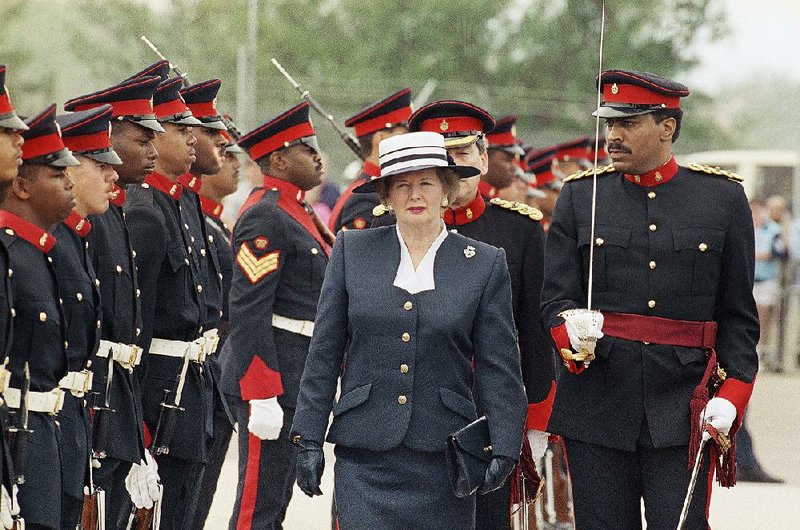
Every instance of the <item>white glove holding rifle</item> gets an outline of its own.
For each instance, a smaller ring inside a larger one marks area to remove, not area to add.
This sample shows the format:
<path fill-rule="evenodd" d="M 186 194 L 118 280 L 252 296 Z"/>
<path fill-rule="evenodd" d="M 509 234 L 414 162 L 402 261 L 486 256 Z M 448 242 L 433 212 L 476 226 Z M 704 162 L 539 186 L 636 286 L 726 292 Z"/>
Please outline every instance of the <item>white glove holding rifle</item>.
<path fill-rule="evenodd" d="M 8 492 L 5 486 L 0 486 L 0 523 L 5 530 L 11 530 L 14 525 L 14 516 L 18 516 L 20 512 L 17 500 L 17 486 L 13 484 L 12 489 L 13 498 Z"/>
<path fill-rule="evenodd" d="M 145 508 L 149 509 L 153 508 L 154 502 L 161 500 L 162 490 L 160 486 L 157 463 L 149 451 L 145 451 L 145 458 L 138 464 L 133 464 L 129 473 L 125 481 L 126 488 L 134 505 L 139 509 Z"/>

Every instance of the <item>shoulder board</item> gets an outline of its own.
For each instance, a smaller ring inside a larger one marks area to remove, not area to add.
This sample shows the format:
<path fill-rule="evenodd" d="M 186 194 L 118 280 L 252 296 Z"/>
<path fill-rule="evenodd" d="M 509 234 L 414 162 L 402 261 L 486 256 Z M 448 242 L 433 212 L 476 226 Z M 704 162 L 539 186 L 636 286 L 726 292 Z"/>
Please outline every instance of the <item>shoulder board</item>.
<path fill-rule="evenodd" d="M 595 173 L 593 169 L 589 169 L 570 175 L 563 180 L 564 183 L 572 181 L 581 179 L 586 177 L 591 176 Z M 596 173 L 598 175 L 609 173 L 615 171 L 615 170 L 613 165 L 608 165 L 606 166 L 598 167 Z"/>
<path fill-rule="evenodd" d="M 494 198 L 489 201 L 493 205 L 513 211 L 528 217 L 533 220 L 539 221 L 544 217 L 541 211 L 525 204 L 514 201 L 509 201 L 499 198 Z"/>
<path fill-rule="evenodd" d="M 728 170 L 723 170 L 718 167 L 714 167 L 693 163 L 688 166 L 689 170 L 697 172 L 705 173 L 710 175 L 724 177 L 734 182 L 741 183 L 744 178 Z"/>
<path fill-rule="evenodd" d="M 372 215 L 375 217 L 379 217 L 383 215 L 389 211 L 387 207 L 383 204 L 379 204 L 373 208 L 372 211 Z"/>

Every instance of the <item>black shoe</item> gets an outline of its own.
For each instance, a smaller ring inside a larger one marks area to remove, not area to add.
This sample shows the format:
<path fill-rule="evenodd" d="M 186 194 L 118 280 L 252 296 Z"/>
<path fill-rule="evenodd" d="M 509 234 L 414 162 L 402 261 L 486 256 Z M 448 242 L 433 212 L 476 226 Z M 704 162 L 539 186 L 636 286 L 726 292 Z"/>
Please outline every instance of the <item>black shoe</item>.
<path fill-rule="evenodd" d="M 783 484 L 786 480 L 775 477 L 769 474 L 760 467 L 755 468 L 747 469 L 741 469 L 737 471 L 737 482 L 771 483 L 774 484 Z"/>

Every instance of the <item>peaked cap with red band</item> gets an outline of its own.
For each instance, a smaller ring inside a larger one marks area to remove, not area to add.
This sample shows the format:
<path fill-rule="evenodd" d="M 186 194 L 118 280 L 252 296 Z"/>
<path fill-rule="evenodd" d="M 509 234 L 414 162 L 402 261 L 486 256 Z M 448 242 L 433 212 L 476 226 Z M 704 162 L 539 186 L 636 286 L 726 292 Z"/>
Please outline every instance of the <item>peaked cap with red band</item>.
<path fill-rule="evenodd" d="M 213 129 L 223 130 L 227 129 L 223 121 L 223 117 L 219 113 L 216 107 L 217 95 L 221 85 L 221 80 L 217 79 L 213 79 L 195 84 L 185 88 L 180 91 L 181 95 L 194 116 L 194 117 L 200 121 L 200 126 Z"/>
<path fill-rule="evenodd" d="M 28 129 L 26 124 L 18 117 L 12 104 L 7 90 L 5 86 L 6 65 L 0 65 L 0 89 L 3 89 L 0 93 L 0 128 L 5 128 L 19 131 Z"/>
<path fill-rule="evenodd" d="M 156 119 L 153 108 L 153 95 L 160 81 L 160 76 L 147 76 L 127 80 L 117 85 L 86 95 L 73 98 L 65 103 L 64 109 L 68 111 L 81 111 L 107 104 L 112 104 L 112 117 L 117 120 L 125 119 L 143 127 L 159 132 L 165 132 Z"/>
<path fill-rule="evenodd" d="M 493 130 L 495 126 L 495 120 L 488 112 L 477 106 L 465 102 L 454 100 L 441 100 L 424 106 L 413 113 L 408 122 L 410 132 L 435 132 L 441 134 L 445 137 L 445 147 L 450 148 L 468 146 L 475 142 L 483 135 Z"/>
<path fill-rule="evenodd" d="M 21 133 L 25 141 L 22 147 L 22 158 L 24 164 L 41 164 L 59 167 L 77 166 L 81 164 L 65 146 L 62 140 L 60 130 L 55 118 L 56 110 L 56 105 L 52 104 L 41 113 L 24 121 L 29 129 Z"/>
<path fill-rule="evenodd" d="M 555 146 L 554 158 L 560 161 L 583 160 L 590 160 L 593 152 L 593 141 L 585 135 L 578 138 L 561 143 Z"/>
<path fill-rule="evenodd" d="M 362 137 L 382 130 L 405 125 L 412 113 L 411 104 L 411 88 L 405 88 L 378 102 L 370 105 L 345 121 L 344 126 L 353 128 L 357 137 Z"/>
<path fill-rule="evenodd" d="M 524 156 L 526 152 L 517 144 L 516 127 L 515 125 L 518 118 L 516 115 L 511 115 L 498 119 L 492 132 L 487 135 L 488 149 L 496 149 L 508 152 L 515 155 Z"/>
<path fill-rule="evenodd" d="M 126 81 L 152 76 L 158 76 L 162 82 L 168 78 L 171 68 L 169 61 L 165 60 L 160 60 L 126 79 Z"/>
<path fill-rule="evenodd" d="M 525 158 L 526 170 L 533 173 L 536 177 L 536 182 L 534 186 L 537 188 L 547 188 L 558 187 L 558 182 L 556 177 L 551 170 L 552 162 L 559 146 L 551 146 L 529 151 Z"/>
<path fill-rule="evenodd" d="M 598 80 L 602 93 L 602 101 L 599 109 L 592 114 L 604 118 L 616 118 L 640 115 L 660 110 L 680 108 L 680 98 L 689 96 L 689 89 L 682 84 L 652 73 L 623 70 L 607 70 L 601 74 Z"/>
<path fill-rule="evenodd" d="M 156 118 L 161 123 L 171 123 L 181 125 L 196 126 L 201 125 L 201 122 L 195 118 L 180 94 L 180 90 L 182 86 L 182 79 L 178 77 L 166 79 L 159 84 L 153 96 L 153 106 Z"/>
<path fill-rule="evenodd" d="M 107 104 L 96 108 L 58 116 L 56 120 L 61 129 L 63 144 L 74 153 L 80 154 L 106 164 L 122 165 L 122 161 L 112 147 L 110 136 L 110 122 L 112 114 L 112 107 Z"/>
<path fill-rule="evenodd" d="M 261 125 L 238 140 L 238 144 L 247 151 L 251 158 L 256 162 L 260 159 L 279 149 L 287 147 L 301 142 L 306 143 L 316 149 L 316 137 L 314 129 L 309 117 L 309 105 L 306 101 L 291 108 L 277 117 Z"/>

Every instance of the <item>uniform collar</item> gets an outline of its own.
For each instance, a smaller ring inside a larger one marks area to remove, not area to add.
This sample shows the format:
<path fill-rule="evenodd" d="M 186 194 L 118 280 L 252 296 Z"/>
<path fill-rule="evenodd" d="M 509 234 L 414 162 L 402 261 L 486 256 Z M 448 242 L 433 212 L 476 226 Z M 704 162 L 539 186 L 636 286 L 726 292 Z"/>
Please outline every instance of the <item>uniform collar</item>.
<path fill-rule="evenodd" d="M 488 199 L 495 198 L 498 194 L 498 190 L 487 182 L 483 180 L 480 180 L 478 186 L 479 194 Z"/>
<path fill-rule="evenodd" d="M 470 203 L 465 206 L 455 210 L 447 209 L 444 214 L 444 219 L 446 224 L 460 226 L 471 222 L 479 218 L 484 212 L 486 208 L 486 204 L 481 193 L 476 193 L 475 197 Z"/>
<path fill-rule="evenodd" d="M 116 184 L 113 185 L 112 197 L 110 201 L 114 205 L 119 207 L 123 207 L 125 202 L 126 194 L 125 189 L 121 187 Z"/>
<path fill-rule="evenodd" d="M 44 253 L 49 252 L 52 248 L 56 241 L 55 237 L 51 234 L 39 227 L 6 210 L 0 210 L 0 228 L 5 229 L 6 233 L 10 235 L 17 235 Z"/>
<path fill-rule="evenodd" d="M 183 186 L 178 182 L 173 181 L 167 177 L 155 171 L 154 171 L 145 178 L 145 183 L 175 200 L 179 200 L 182 194 Z"/>
<path fill-rule="evenodd" d="M 297 203 L 302 204 L 304 203 L 305 192 L 295 185 L 285 180 L 269 175 L 263 175 L 263 187 L 266 189 L 271 189 L 279 191 L 282 196 L 293 198 Z"/>
<path fill-rule="evenodd" d="M 184 188 L 189 188 L 198 195 L 201 187 L 201 178 L 197 177 L 189 172 L 188 172 L 178 177 L 178 182 L 181 183 Z"/>
<path fill-rule="evenodd" d="M 677 163 L 672 156 L 665 164 L 644 174 L 638 175 L 623 174 L 625 179 L 640 186 L 650 187 L 665 183 L 672 179 L 677 172 L 679 168 Z"/>
<path fill-rule="evenodd" d="M 217 202 L 210 198 L 200 195 L 200 201 L 202 210 L 204 214 L 218 220 L 220 219 L 223 210 L 223 206 L 221 203 Z"/>
<path fill-rule="evenodd" d="M 77 234 L 82 237 L 86 237 L 91 230 L 92 226 L 88 220 L 80 215 L 77 211 L 73 210 L 69 216 L 64 220 L 64 224 L 74 231 Z"/>
<path fill-rule="evenodd" d="M 362 170 L 363 173 L 367 175 L 372 179 L 380 177 L 380 167 L 376 164 L 370 161 L 365 161 Z"/>

